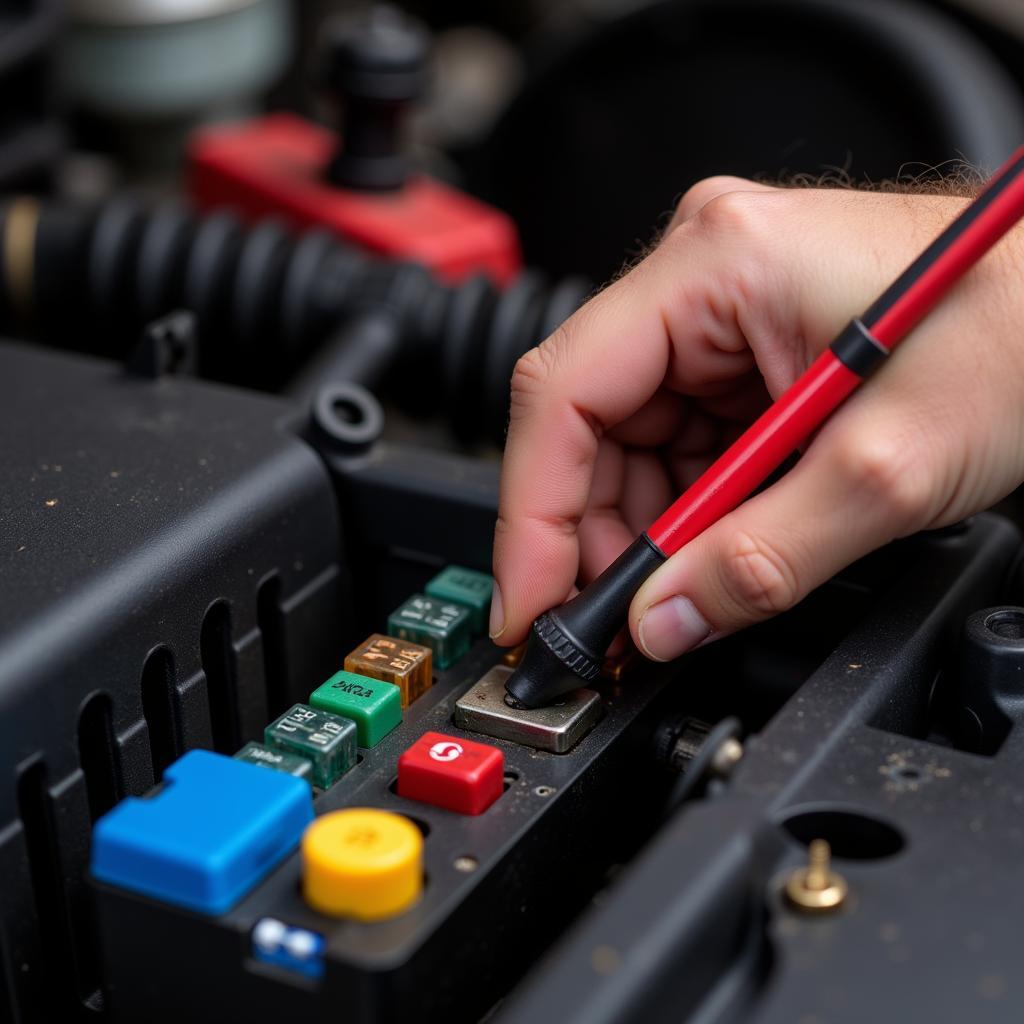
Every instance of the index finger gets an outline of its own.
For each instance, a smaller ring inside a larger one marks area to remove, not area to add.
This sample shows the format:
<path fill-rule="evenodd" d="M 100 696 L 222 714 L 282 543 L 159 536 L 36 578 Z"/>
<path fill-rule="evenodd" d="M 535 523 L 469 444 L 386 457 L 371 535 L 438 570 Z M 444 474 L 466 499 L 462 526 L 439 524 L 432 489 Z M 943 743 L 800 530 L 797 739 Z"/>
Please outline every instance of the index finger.
<path fill-rule="evenodd" d="M 704 385 L 716 386 L 750 369 L 750 355 L 738 326 L 717 325 L 710 331 L 707 296 L 713 291 L 713 256 L 695 235 L 683 245 L 673 235 L 634 269 L 580 309 L 554 335 L 521 359 L 513 375 L 510 425 L 503 466 L 494 557 L 495 588 L 490 635 L 505 645 L 520 641 L 537 614 L 566 600 L 577 575 L 579 560 L 577 526 L 586 510 L 598 440 L 605 431 L 627 419 L 652 398 L 665 380 L 681 379 L 699 393 Z M 668 323 L 689 324 L 675 339 L 669 333 Z"/>

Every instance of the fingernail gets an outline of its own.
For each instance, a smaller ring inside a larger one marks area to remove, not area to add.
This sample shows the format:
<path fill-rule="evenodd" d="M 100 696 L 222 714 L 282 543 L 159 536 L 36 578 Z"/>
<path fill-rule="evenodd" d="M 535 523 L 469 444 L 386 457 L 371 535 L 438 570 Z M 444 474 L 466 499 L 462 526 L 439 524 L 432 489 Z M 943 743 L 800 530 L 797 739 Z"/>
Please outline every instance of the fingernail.
<path fill-rule="evenodd" d="M 710 636 L 712 628 L 689 599 L 676 595 L 651 606 L 641 616 L 638 629 L 640 645 L 646 655 L 656 661 L 669 661 L 689 650 Z"/>
<path fill-rule="evenodd" d="M 492 598 L 490 608 L 489 631 L 489 635 L 491 639 L 498 639 L 505 630 L 505 625 L 502 601 L 500 590 L 496 582 L 493 587 Z"/>

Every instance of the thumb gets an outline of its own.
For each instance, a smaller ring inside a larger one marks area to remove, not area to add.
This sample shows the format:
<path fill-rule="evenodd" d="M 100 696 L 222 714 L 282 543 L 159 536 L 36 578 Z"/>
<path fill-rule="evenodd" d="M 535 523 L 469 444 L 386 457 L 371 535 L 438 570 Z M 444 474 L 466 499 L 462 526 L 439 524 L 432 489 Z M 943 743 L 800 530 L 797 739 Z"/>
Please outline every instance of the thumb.
<path fill-rule="evenodd" d="M 927 524 L 934 502 L 925 457 L 896 432 L 881 439 L 864 431 L 825 429 L 798 464 L 779 482 L 730 513 L 673 556 L 644 583 L 631 604 L 630 629 L 639 649 L 653 660 L 667 661 L 710 639 L 716 639 L 787 609 L 846 565 L 896 537 L 906 535 Z"/>

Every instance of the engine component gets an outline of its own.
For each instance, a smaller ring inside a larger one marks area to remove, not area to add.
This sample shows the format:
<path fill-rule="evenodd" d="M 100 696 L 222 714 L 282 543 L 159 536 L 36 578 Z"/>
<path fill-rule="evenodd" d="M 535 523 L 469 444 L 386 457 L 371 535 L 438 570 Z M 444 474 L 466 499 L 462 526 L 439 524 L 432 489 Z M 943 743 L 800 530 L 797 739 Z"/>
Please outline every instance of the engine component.
<path fill-rule="evenodd" d="M 291 52 L 291 13 L 285 0 L 190 0 L 186 2 L 138 2 L 134 0 L 70 0 L 70 28 L 62 42 L 60 69 L 64 93 L 79 110 L 102 122 L 104 141 L 112 142 L 122 160 L 138 170 L 176 172 L 191 128 L 204 119 L 246 114 L 256 109 L 260 96 L 283 71 Z"/>
<path fill-rule="evenodd" d="M 382 304 L 395 315 L 392 324 L 383 326 L 378 314 L 354 321 L 337 341 L 348 372 L 363 370 L 373 385 L 397 366 L 394 381 L 400 400 L 421 412 L 445 410 L 461 438 L 489 437 L 501 443 L 507 421 L 509 380 L 517 358 L 542 339 L 583 301 L 591 286 L 580 278 L 568 278 L 548 290 L 539 276 L 528 272 L 502 293 L 480 276 L 455 287 L 441 284 L 423 267 L 374 261 L 319 230 L 295 238 L 273 220 L 249 228 L 225 211 L 200 218 L 172 203 L 151 210 L 131 199 L 118 199 L 96 208 L 16 200 L 0 208 L 0 237 L 21 241 L 0 247 L 0 322 L 30 322 L 38 334 L 51 342 L 120 357 L 134 345 L 142 325 L 173 309 L 189 309 L 199 320 L 199 365 L 206 376 L 275 388 L 312 348 L 349 316 Z"/>
<path fill-rule="evenodd" d="M 425 92 L 429 41 L 424 28 L 392 7 L 378 4 L 360 15 L 333 19 L 329 24 L 322 73 L 325 88 L 330 91 L 340 115 L 344 144 L 338 149 L 326 168 L 327 177 L 337 187 L 381 191 L 401 190 L 408 176 L 403 129 L 408 106 Z"/>

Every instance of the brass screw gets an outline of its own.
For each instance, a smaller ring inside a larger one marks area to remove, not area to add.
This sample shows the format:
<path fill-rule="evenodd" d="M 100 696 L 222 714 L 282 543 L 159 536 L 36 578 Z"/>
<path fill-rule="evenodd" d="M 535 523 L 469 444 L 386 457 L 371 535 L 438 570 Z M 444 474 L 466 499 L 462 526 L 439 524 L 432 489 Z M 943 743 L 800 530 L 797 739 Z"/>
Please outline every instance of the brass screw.
<path fill-rule="evenodd" d="M 830 847 L 827 841 L 815 838 L 809 845 L 807 866 L 793 870 L 785 884 L 785 893 L 790 903 L 800 910 L 810 912 L 827 912 L 839 909 L 847 896 L 848 888 L 845 879 L 830 868 Z"/>

